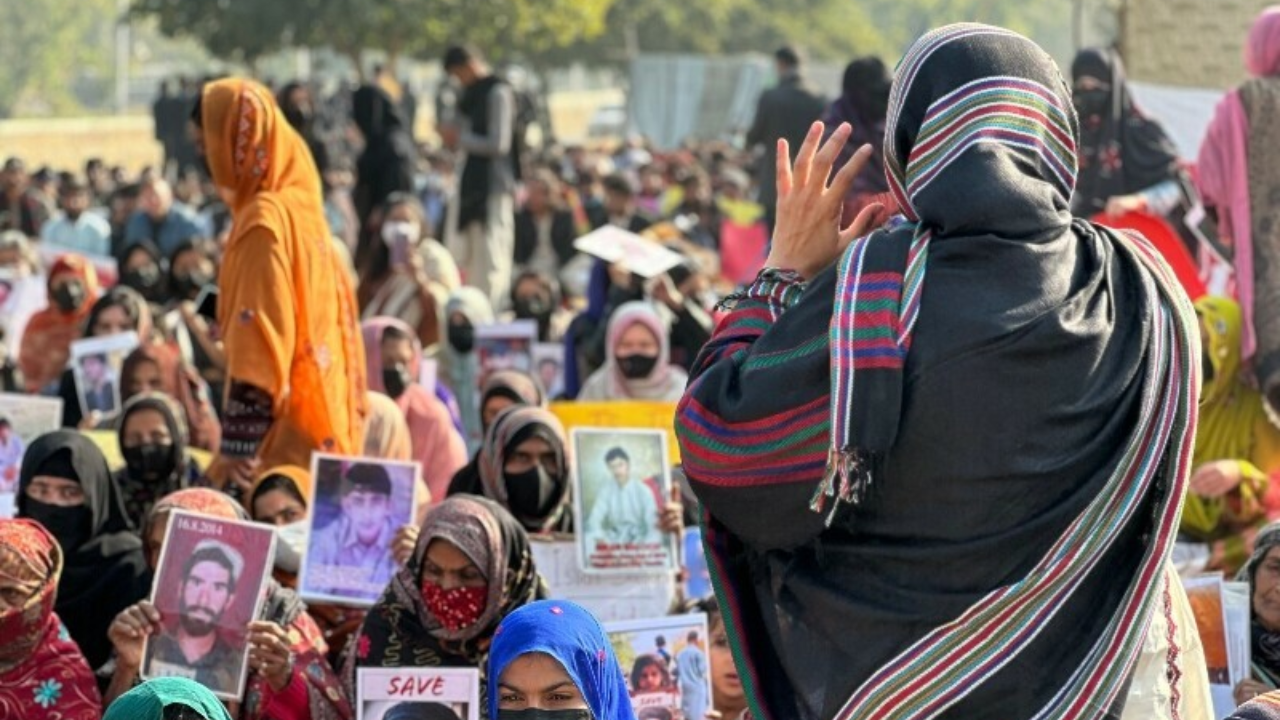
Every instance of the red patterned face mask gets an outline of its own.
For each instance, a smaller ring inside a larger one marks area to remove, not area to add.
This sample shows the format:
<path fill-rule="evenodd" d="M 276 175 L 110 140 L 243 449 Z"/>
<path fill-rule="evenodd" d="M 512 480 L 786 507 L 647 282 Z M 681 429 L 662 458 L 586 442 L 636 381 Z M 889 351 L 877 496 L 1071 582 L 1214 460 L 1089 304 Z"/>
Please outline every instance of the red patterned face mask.
<path fill-rule="evenodd" d="M 475 624 L 483 614 L 488 596 L 488 586 L 470 587 L 462 586 L 446 590 L 434 582 L 423 580 L 421 589 L 425 604 L 434 617 L 449 631 L 457 631 Z"/>

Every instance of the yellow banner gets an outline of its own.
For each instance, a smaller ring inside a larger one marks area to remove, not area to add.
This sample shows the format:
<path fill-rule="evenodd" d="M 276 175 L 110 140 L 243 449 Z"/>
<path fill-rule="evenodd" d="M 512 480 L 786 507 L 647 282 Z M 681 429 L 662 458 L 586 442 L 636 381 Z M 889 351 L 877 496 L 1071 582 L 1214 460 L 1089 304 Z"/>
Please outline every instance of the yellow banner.
<path fill-rule="evenodd" d="M 577 427 L 661 429 L 668 433 L 672 463 L 680 463 L 680 451 L 674 433 L 675 402 L 629 401 L 606 402 L 553 402 L 550 406 L 551 411 L 560 419 L 567 432 Z"/>
<path fill-rule="evenodd" d="M 121 469 L 126 465 L 118 443 L 118 436 L 115 430 L 87 430 L 82 433 L 95 443 L 103 453 L 109 468 L 114 471 Z M 212 458 L 211 454 L 203 450 L 188 447 L 188 453 L 202 470 L 207 470 Z"/>

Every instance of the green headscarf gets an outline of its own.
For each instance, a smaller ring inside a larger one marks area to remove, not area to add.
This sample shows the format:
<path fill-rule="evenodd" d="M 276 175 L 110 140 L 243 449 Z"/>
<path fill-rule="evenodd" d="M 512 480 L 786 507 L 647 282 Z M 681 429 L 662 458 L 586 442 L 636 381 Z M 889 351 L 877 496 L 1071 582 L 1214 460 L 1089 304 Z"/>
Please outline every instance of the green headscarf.
<path fill-rule="evenodd" d="M 207 688 L 189 679 L 173 677 L 150 680 L 132 689 L 113 702 L 102 720 L 162 720 L 164 708 L 174 705 L 184 705 L 194 710 L 208 720 L 231 720 L 226 708 Z"/>

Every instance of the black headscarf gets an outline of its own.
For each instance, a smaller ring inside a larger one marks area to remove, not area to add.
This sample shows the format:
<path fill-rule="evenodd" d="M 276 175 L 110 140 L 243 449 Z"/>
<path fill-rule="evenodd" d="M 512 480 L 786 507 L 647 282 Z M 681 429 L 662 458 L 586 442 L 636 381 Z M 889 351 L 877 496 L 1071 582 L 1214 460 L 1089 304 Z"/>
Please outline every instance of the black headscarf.
<path fill-rule="evenodd" d="M 352 118 L 364 136 L 365 147 L 357 162 L 357 180 L 353 200 L 362 225 L 366 224 L 372 211 L 385 203 L 390 195 L 396 192 L 412 192 L 415 150 L 411 134 L 397 106 L 385 91 L 375 85 L 364 85 L 355 92 L 352 99 Z"/>
<path fill-rule="evenodd" d="M 128 519 L 134 526 L 140 526 L 152 507 L 160 498 L 190 485 L 193 474 L 199 476 L 188 453 L 188 431 L 181 412 L 169 396 L 159 393 L 146 393 L 132 398 L 126 403 L 117 421 L 117 435 L 120 448 L 125 451 L 125 430 L 129 418 L 138 411 L 149 410 L 159 413 L 163 417 L 173 442 L 169 448 L 167 460 L 172 464 L 172 471 L 165 477 L 155 481 L 147 481 L 132 474 L 128 465 L 117 473 L 116 478 Z"/>
<path fill-rule="evenodd" d="M 39 437 L 29 446 L 23 459 L 17 503 L 18 517 L 33 517 L 33 503 L 25 494 L 36 475 L 52 475 L 79 482 L 84 493 L 90 526 L 86 541 L 77 548 L 63 547 L 66 561 L 58 588 L 56 611 L 81 649 L 92 668 L 101 667 L 109 658 L 112 648 L 106 632 L 118 613 L 148 595 L 149 579 L 141 542 L 127 521 L 118 491 L 101 450 L 90 439 L 74 431 L 60 430 Z"/>
<path fill-rule="evenodd" d="M 1083 77 L 1091 77 L 1103 83 L 1108 88 L 1085 92 L 1075 91 L 1073 100 L 1080 118 L 1079 175 L 1071 209 L 1077 216 L 1090 217 L 1102 211 L 1110 198 L 1140 192 L 1167 180 L 1177 179 L 1179 171 L 1177 150 L 1159 123 L 1144 116 L 1137 107 L 1130 92 L 1122 62 L 1113 50 L 1087 49 L 1079 52 L 1072 64 L 1073 82 Z"/>
<path fill-rule="evenodd" d="M 1194 408 L 1194 314 L 1182 294 L 1168 289 L 1129 240 L 1070 218 L 1076 127 L 1068 90 L 1051 58 L 1028 39 L 999 28 L 965 24 L 935 30 L 914 44 L 899 69 L 891 99 L 885 150 L 889 183 L 909 221 L 854 244 L 837 265 L 806 283 L 770 270 L 744 294 L 698 362 L 676 421 L 685 470 L 705 512 L 704 541 L 732 643 L 756 717 L 826 719 L 849 707 L 848 718 L 921 717 L 979 720 L 1032 718 L 1064 698 L 1092 703 L 1093 717 L 1117 717 L 1124 667 L 1137 656 L 1172 540 L 1191 441 L 1188 425 Z M 988 612 L 1013 612 L 1028 592 L 1066 581 L 1033 621 L 994 622 Z M 886 673 L 913 681 L 909 703 L 938 703 L 916 713 L 884 711 L 908 689 L 882 681 Z M 1162 442 L 1143 442 L 1157 418 L 1169 435 Z M 1134 453 L 1148 453 L 1148 464 L 1130 473 Z M 1068 559 L 1048 553 L 1054 547 L 1073 549 Z M 999 656 L 1000 666 L 981 666 L 982 658 Z M 1072 533 L 1103 524 L 1110 532 Z"/>
<path fill-rule="evenodd" d="M 840 123 L 850 123 L 852 132 L 837 161 L 837 166 L 842 167 L 860 147 L 869 143 L 874 151 L 867 166 L 858 176 L 850 193 L 851 199 L 864 198 L 887 190 L 884 172 L 883 152 L 885 124 L 891 81 L 890 73 L 884 63 L 877 56 L 855 59 L 846 67 L 842 81 L 842 93 L 827 109 L 822 117 L 828 134 L 833 133 Z"/>
<path fill-rule="evenodd" d="M 383 715 L 383 720 L 460 720 L 458 715 L 446 705 L 426 702 L 406 702 L 395 705 Z"/>

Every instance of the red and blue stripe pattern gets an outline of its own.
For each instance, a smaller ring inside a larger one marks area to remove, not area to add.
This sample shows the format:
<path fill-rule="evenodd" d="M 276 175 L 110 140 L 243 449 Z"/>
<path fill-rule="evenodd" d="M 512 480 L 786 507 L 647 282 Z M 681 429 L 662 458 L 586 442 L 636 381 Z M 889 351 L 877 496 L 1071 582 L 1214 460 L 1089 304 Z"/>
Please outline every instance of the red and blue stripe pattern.
<path fill-rule="evenodd" d="M 693 390 L 706 379 L 698 371 L 729 357 L 741 364 L 743 372 L 789 363 L 800 357 L 827 354 L 827 338 L 818 335 L 813 340 L 779 352 L 747 354 L 754 344 L 803 294 L 807 285 L 794 272 L 767 269 L 736 298 L 736 310 L 725 318 L 696 362 L 693 383 L 677 410 L 686 431 L 680 433 L 682 461 L 690 477 L 696 477 L 700 483 L 718 487 L 745 487 L 794 483 L 813 483 L 825 467 L 829 434 L 827 398 L 821 397 L 780 413 L 757 420 L 731 421 L 699 403 Z"/>

